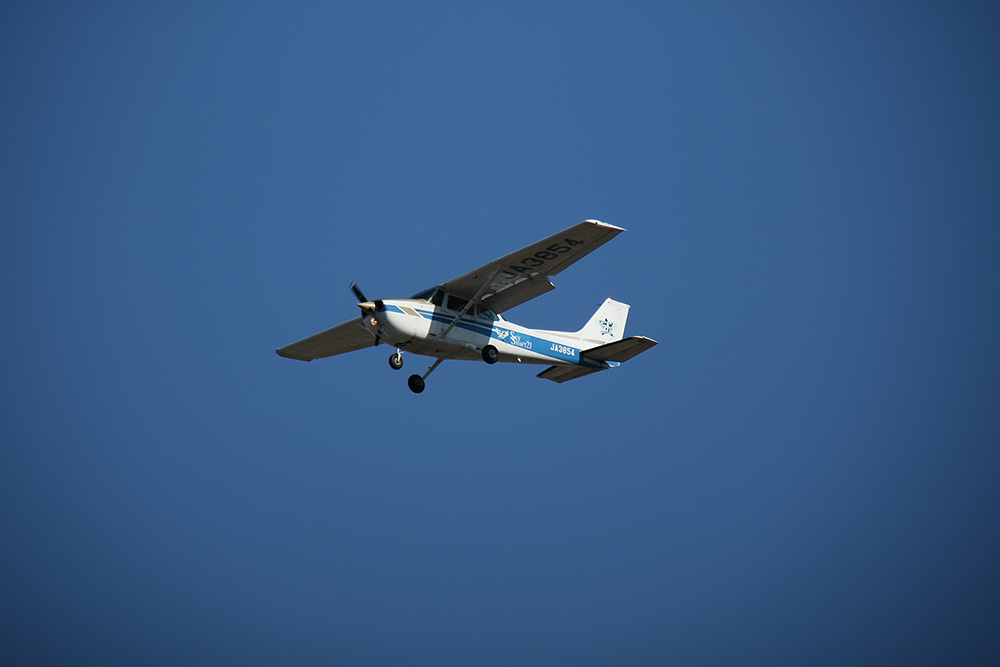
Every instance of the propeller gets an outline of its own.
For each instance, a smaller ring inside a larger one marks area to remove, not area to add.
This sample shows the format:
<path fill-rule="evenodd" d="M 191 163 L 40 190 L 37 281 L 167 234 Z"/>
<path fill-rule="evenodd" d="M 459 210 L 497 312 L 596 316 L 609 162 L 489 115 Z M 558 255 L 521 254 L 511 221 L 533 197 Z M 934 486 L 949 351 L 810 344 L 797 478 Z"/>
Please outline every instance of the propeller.
<path fill-rule="evenodd" d="M 356 283 L 352 281 L 349 287 L 359 302 L 368 302 L 361 290 Z"/>
<path fill-rule="evenodd" d="M 358 301 L 358 305 L 361 309 L 364 315 L 374 315 L 379 304 L 368 301 L 364 294 L 355 282 L 351 282 L 349 287 Z"/>
<path fill-rule="evenodd" d="M 349 287 L 358 301 L 358 305 L 362 312 L 362 317 L 370 317 L 371 321 L 372 327 L 376 327 L 378 324 L 375 318 L 375 314 L 382 306 L 381 300 L 377 300 L 373 302 L 368 301 L 363 293 L 356 283 L 352 281 Z M 377 346 L 381 341 L 377 333 L 375 336 Z"/>

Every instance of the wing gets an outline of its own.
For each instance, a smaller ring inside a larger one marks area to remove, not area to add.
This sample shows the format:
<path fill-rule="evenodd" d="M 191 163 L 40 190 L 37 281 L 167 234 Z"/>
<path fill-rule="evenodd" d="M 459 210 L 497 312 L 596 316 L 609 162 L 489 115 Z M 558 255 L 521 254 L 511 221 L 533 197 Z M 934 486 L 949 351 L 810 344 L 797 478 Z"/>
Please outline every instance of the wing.
<path fill-rule="evenodd" d="M 287 358 L 305 361 L 332 356 L 376 345 L 376 338 L 364 328 L 360 317 L 276 350 L 277 354 Z"/>
<path fill-rule="evenodd" d="M 478 298 L 487 307 L 496 312 L 503 312 L 555 288 L 547 277 L 555 275 L 625 230 L 621 228 L 594 220 L 587 220 L 483 266 L 440 286 L 445 291 L 466 299 Z"/>

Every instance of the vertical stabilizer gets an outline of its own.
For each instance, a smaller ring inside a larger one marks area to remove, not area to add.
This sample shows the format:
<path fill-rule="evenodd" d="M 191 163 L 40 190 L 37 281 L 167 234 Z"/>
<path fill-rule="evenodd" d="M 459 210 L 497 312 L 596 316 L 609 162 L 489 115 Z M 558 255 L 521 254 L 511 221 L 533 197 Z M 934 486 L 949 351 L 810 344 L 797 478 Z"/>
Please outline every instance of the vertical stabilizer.
<path fill-rule="evenodd" d="M 629 305 L 608 298 L 590 319 L 587 323 L 576 335 L 588 340 L 607 343 L 622 340 L 624 333 L 629 309 Z"/>

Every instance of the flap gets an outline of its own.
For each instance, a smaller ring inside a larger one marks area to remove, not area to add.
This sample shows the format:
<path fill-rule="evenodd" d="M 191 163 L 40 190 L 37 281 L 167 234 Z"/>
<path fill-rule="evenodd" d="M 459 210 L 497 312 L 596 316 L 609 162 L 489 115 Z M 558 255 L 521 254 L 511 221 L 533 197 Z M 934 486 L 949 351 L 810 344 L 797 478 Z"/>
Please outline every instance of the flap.
<path fill-rule="evenodd" d="M 503 312 L 554 289 L 553 285 L 545 275 L 536 275 L 532 278 L 515 284 L 500 291 L 493 295 L 482 300 L 485 306 L 495 312 Z"/>

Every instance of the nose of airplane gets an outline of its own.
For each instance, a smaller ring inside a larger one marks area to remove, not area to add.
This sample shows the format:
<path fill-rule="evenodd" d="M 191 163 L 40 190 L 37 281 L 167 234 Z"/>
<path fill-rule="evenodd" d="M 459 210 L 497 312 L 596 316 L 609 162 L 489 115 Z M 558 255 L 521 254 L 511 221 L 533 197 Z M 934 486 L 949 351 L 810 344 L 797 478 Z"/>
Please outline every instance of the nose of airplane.
<path fill-rule="evenodd" d="M 384 310 L 384 304 L 382 300 L 377 300 L 373 301 L 364 301 L 357 304 L 360 309 L 366 314 L 373 315 L 377 312 Z"/>

